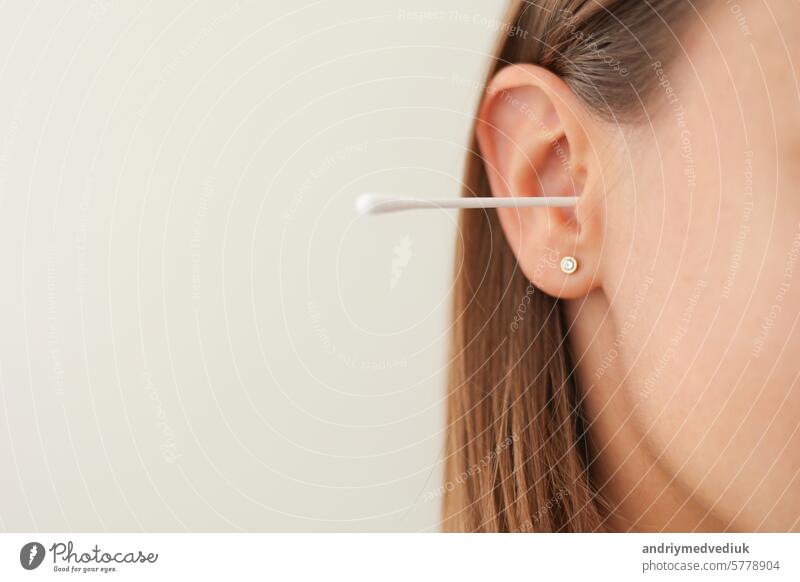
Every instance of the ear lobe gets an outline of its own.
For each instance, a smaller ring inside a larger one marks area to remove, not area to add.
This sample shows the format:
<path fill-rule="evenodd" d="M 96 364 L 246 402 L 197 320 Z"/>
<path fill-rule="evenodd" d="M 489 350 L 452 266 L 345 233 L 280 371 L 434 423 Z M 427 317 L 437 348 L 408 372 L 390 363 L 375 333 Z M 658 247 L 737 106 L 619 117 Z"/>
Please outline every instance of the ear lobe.
<path fill-rule="evenodd" d="M 498 214 L 506 237 L 528 279 L 545 292 L 558 297 L 577 297 L 587 294 L 597 283 L 596 276 L 585 277 L 587 268 L 597 264 L 596 249 L 590 249 L 592 232 L 585 232 L 580 217 L 580 207 L 586 197 L 591 195 L 586 189 L 589 166 L 587 154 L 590 150 L 582 103 L 561 80 L 550 72 L 533 65 L 513 65 L 501 70 L 492 81 L 480 110 L 476 132 L 493 196 L 580 196 L 581 200 L 577 208 L 546 208 L 498 209 Z M 560 270 L 559 260 L 553 261 L 553 256 L 580 256 L 581 272 L 567 275 Z"/>

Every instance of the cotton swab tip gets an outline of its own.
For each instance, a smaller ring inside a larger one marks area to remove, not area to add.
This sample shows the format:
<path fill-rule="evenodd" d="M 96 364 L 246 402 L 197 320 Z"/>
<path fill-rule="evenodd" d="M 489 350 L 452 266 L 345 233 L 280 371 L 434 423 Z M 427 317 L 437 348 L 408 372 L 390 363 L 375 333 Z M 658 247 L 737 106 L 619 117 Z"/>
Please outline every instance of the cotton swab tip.
<path fill-rule="evenodd" d="M 376 208 L 379 203 L 386 201 L 389 197 L 387 196 L 368 192 L 360 195 L 357 199 L 355 204 L 356 210 L 360 215 L 367 215 L 375 213 Z"/>

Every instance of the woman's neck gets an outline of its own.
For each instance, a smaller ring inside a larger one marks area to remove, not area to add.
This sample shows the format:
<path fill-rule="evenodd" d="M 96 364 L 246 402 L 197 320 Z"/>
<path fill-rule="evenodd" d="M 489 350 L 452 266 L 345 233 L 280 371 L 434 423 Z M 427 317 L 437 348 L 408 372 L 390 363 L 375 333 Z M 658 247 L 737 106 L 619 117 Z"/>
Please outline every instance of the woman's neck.
<path fill-rule="evenodd" d="M 614 317 L 605 295 L 599 289 L 580 301 L 564 302 L 566 323 L 569 328 L 569 342 L 582 399 L 582 409 L 586 423 L 591 457 L 589 471 L 607 516 L 605 526 L 612 531 L 725 531 L 727 525 L 712 512 L 712 504 L 705 504 L 681 482 L 678 468 L 667 467 L 647 434 L 647 427 L 637 423 L 636 408 L 641 391 L 636 389 L 634 376 L 625 366 L 624 348 L 620 344 Z"/>

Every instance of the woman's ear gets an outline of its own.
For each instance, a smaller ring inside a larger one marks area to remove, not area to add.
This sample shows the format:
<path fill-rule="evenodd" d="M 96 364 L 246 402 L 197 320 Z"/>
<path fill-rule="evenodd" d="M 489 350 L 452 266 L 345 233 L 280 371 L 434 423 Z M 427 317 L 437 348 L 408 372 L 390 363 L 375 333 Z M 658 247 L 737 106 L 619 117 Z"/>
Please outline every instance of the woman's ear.
<path fill-rule="evenodd" d="M 587 112 L 582 102 L 561 79 L 545 69 L 534 65 L 511 65 L 499 71 L 492 80 L 479 112 L 477 135 L 493 196 L 580 196 L 576 208 L 506 208 L 497 210 L 503 230 L 523 272 L 538 288 L 555 297 L 572 298 L 584 296 L 600 284 L 598 271 L 603 232 L 600 216 L 604 201 L 602 182 L 590 139 L 597 123 Z M 576 257 L 579 269 L 570 275 L 561 270 L 561 257 Z"/>

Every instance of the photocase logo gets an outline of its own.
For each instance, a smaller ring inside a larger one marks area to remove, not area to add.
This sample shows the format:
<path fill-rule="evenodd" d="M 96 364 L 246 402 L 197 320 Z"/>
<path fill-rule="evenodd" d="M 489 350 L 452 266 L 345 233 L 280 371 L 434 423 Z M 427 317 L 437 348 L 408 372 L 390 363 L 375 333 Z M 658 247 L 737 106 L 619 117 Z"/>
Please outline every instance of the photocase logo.
<path fill-rule="evenodd" d="M 45 549 L 43 545 L 37 542 L 29 542 L 23 546 L 20 552 L 20 562 L 23 568 L 27 570 L 32 570 L 38 567 L 43 561 L 45 557 Z"/>

